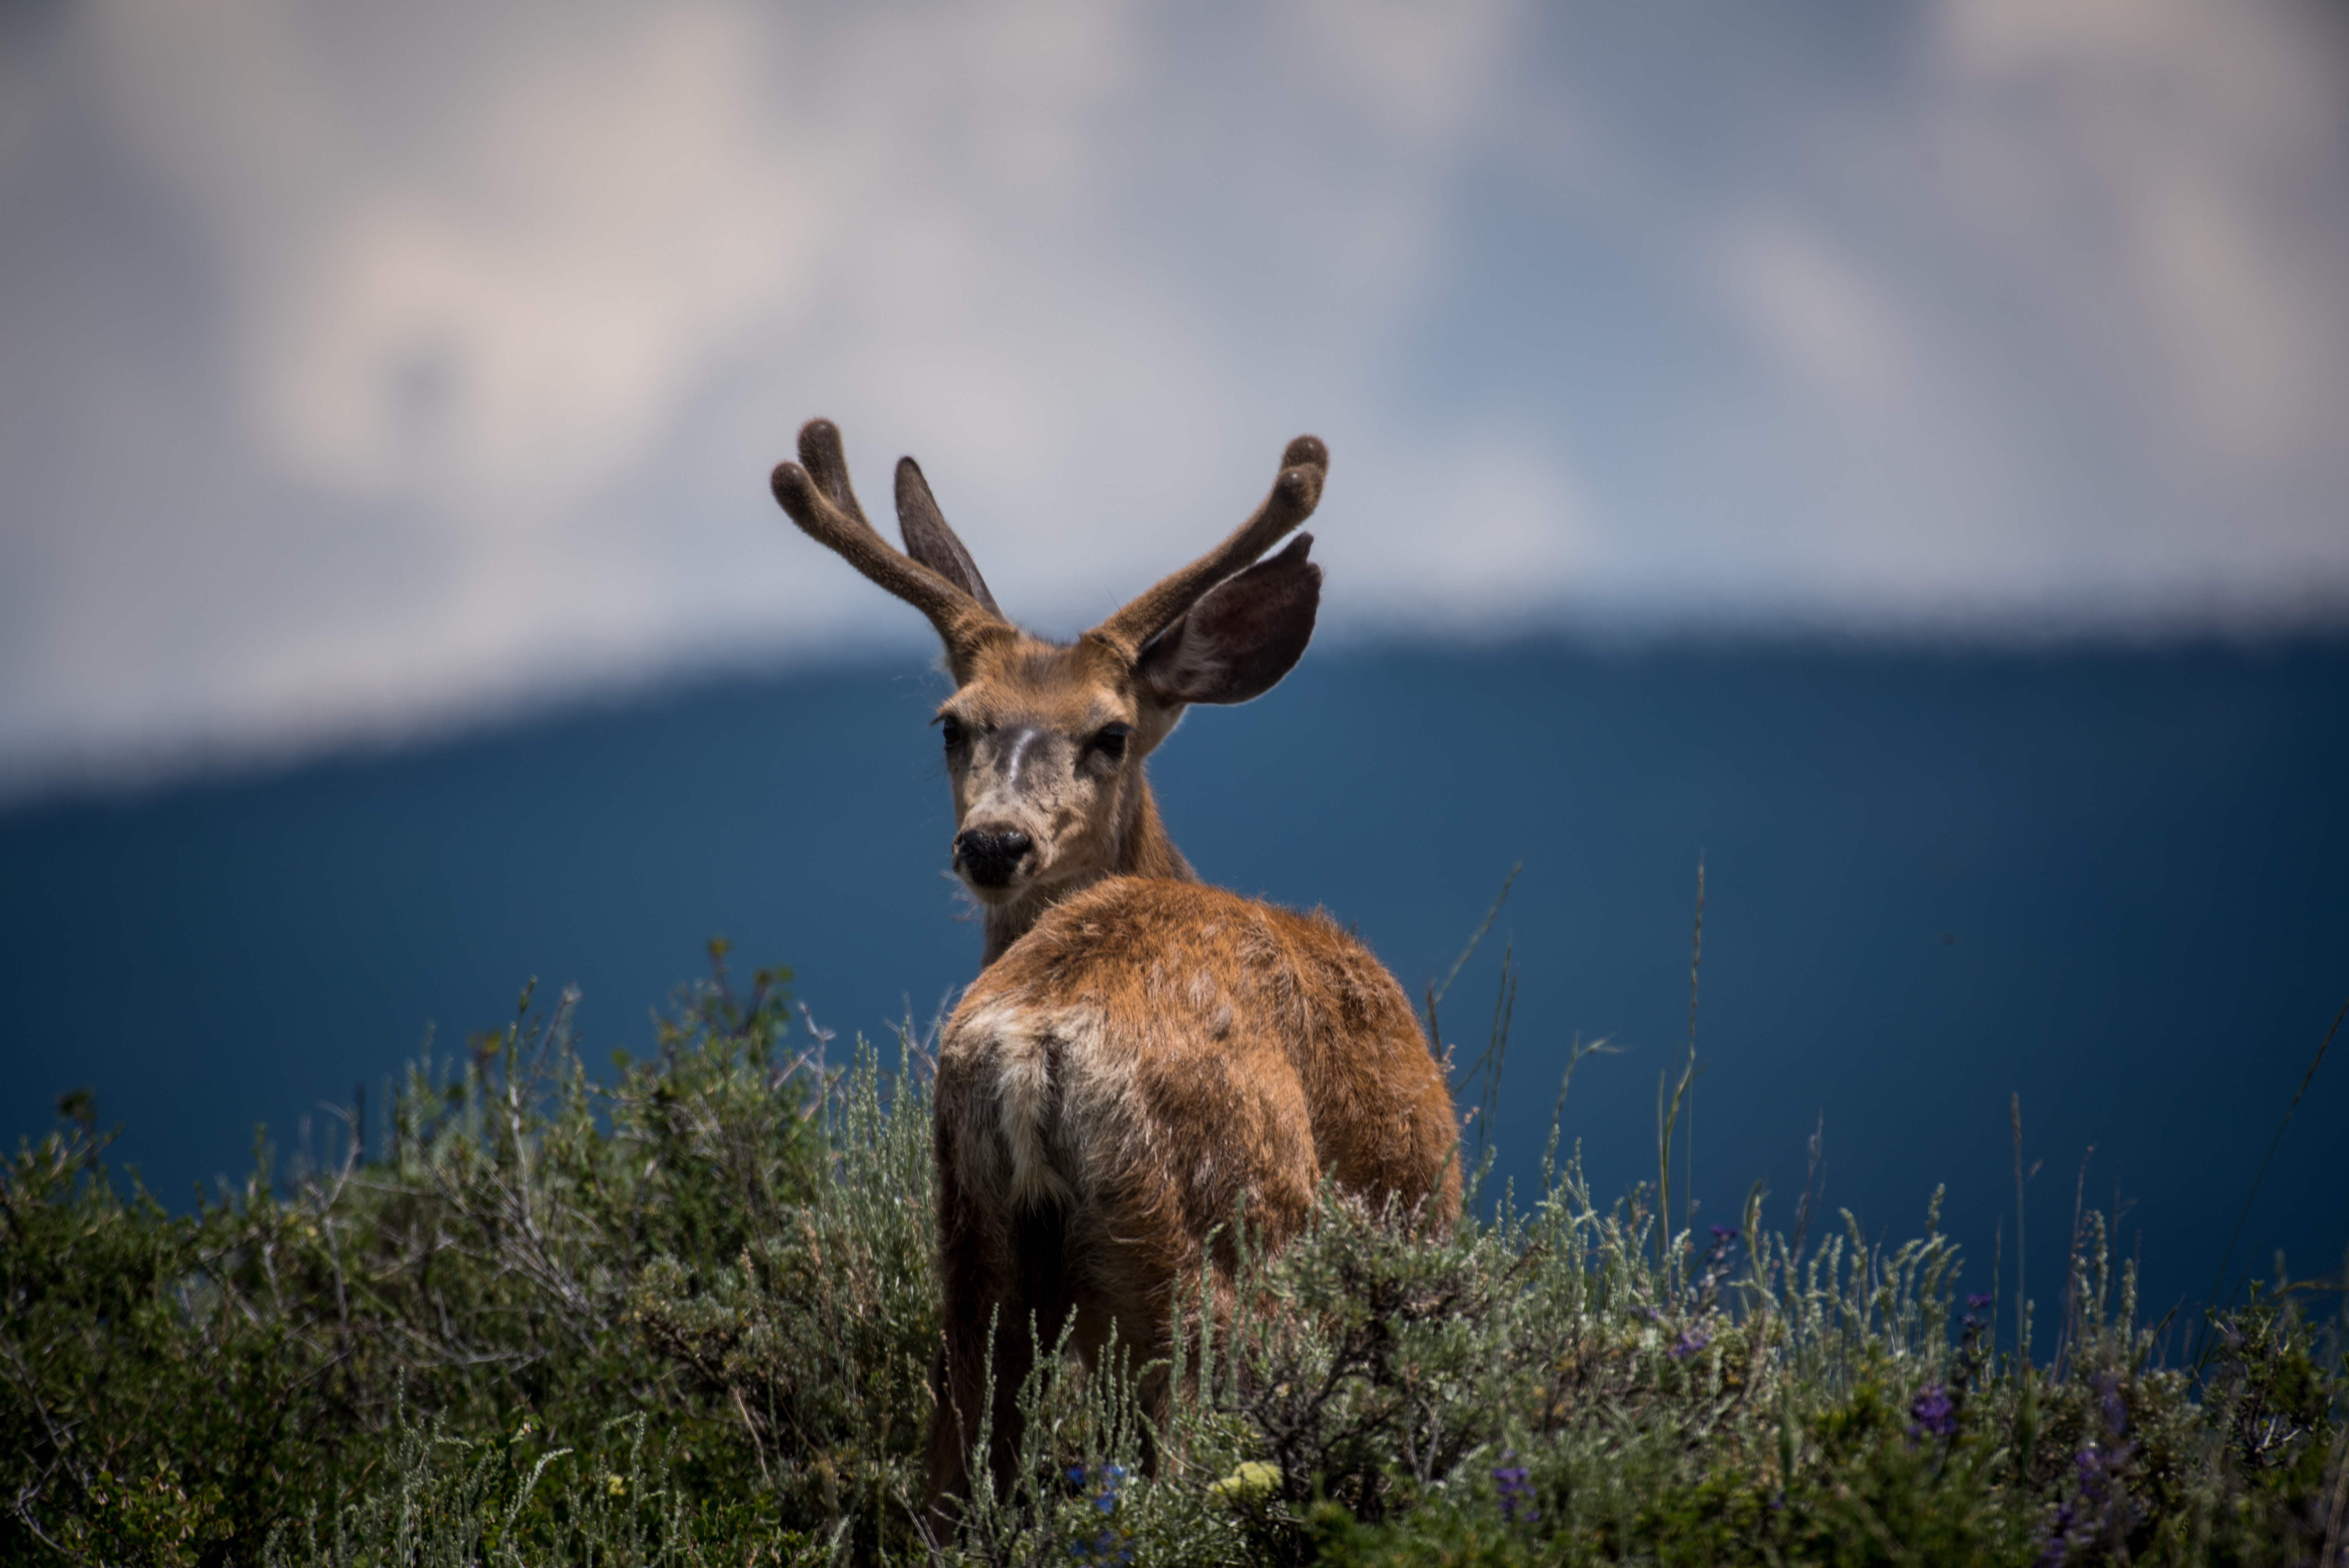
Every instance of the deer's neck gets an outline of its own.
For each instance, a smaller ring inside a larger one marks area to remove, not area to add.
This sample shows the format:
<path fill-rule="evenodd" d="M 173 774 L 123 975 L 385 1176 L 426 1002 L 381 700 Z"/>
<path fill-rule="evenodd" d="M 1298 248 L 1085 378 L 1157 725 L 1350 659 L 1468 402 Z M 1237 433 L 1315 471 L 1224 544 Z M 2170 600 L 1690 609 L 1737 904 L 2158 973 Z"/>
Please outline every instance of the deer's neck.
<path fill-rule="evenodd" d="M 985 909 L 983 968 L 993 964 L 1054 904 L 1110 876 L 1133 876 L 1195 882 L 1197 875 L 1167 834 L 1146 778 L 1136 771 L 1132 789 L 1121 804 L 1112 854 L 1101 871 L 1036 891 L 1025 899 Z"/>

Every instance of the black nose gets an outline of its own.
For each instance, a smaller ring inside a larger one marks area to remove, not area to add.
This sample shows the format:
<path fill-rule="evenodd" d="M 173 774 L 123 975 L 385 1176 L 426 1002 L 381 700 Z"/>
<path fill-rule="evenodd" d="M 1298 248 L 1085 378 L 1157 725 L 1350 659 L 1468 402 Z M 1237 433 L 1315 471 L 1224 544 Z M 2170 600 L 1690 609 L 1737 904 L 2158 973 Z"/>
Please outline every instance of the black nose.
<path fill-rule="evenodd" d="M 1008 886 L 1019 862 L 1033 844 L 1029 835 L 1018 830 L 973 828 L 959 832 L 954 842 L 956 857 L 965 873 L 974 883 L 988 887 Z"/>

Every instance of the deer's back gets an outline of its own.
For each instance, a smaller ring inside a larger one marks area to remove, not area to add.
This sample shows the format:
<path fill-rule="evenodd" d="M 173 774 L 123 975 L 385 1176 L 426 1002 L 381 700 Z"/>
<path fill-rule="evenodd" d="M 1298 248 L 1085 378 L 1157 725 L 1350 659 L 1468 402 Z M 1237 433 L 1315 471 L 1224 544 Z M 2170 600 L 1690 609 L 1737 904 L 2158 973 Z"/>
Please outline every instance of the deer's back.
<path fill-rule="evenodd" d="M 1252 1214 L 1279 1232 L 1301 1222 L 1320 1172 L 1376 1202 L 1392 1194 L 1412 1204 L 1433 1192 L 1430 1217 L 1448 1220 L 1459 1199 L 1450 1097 L 1404 993 L 1370 952 L 1321 913 L 1298 913 L 1195 882 L 1123 877 L 1108 879 L 1056 906 L 980 976 L 947 1022 L 938 1065 L 939 1151 L 974 1191 L 999 1194 L 1012 1209 L 1058 1203 L 1158 1220 L 1193 1238 L 1228 1220 L 1244 1194 Z"/>

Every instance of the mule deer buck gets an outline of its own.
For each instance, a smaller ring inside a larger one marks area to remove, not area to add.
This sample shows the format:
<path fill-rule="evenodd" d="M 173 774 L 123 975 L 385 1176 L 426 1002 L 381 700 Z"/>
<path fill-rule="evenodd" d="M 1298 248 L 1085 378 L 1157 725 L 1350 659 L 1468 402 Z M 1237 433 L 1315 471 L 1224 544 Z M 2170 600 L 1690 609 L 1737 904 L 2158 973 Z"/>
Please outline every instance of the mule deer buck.
<path fill-rule="evenodd" d="M 1445 1080 L 1400 985 L 1367 950 L 1319 911 L 1304 915 L 1202 884 L 1165 832 L 1143 768 L 1190 705 L 1242 703 L 1267 692 L 1296 665 L 1311 635 L 1321 579 L 1307 534 L 1262 559 L 1315 510 L 1329 462 L 1320 440 L 1298 438 L 1263 505 L 1222 543 L 1065 645 L 1026 634 L 1007 620 L 910 457 L 895 474 L 904 552 L 885 542 L 858 506 L 837 428 L 819 418 L 800 432 L 799 459 L 773 470 L 772 492 L 800 528 L 932 621 L 956 689 L 936 712 L 957 811 L 952 866 L 984 912 L 984 967 L 943 1028 L 936 1072 L 936 1179 L 945 1324 L 928 1465 L 931 1508 L 965 1494 L 993 1364 L 989 1467 L 1005 1485 L 1019 1445 L 1015 1402 L 1038 1342 L 1050 1347 L 1063 1330 L 1089 1368 L 1114 1335 L 1140 1366 L 1167 1353 L 1176 1291 L 1210 1266 L 1226 1305 L 1237 1258 L 1228 1230 L 1243 1202 L 1249 1229 L 1277 1245 L 1306 1224 L 1321 1175 L 1374 1204 L 1394 1200 L 1438 1226 L 1457 1215 L 1456 1124 Z M 1161 1370 L 1141 1390 L 1145 1408 L 1163 1421 L 1173 1391 Z"/>

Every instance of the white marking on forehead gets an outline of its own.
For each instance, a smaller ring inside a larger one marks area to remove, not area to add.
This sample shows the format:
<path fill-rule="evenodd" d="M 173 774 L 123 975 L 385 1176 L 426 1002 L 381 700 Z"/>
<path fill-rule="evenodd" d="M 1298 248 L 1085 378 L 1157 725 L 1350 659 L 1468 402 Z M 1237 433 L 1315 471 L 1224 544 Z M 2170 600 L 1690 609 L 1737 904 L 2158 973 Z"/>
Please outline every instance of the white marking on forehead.
<path fill-rule="evenodd" d="M 1042 731 L 1033 728 L 1026 728 L 1015 734 L 1005 766 L 1005 788 L 1011 790 L 1017 788 L 1019 771 L 1028 751 L 1043 738 Z"/>

